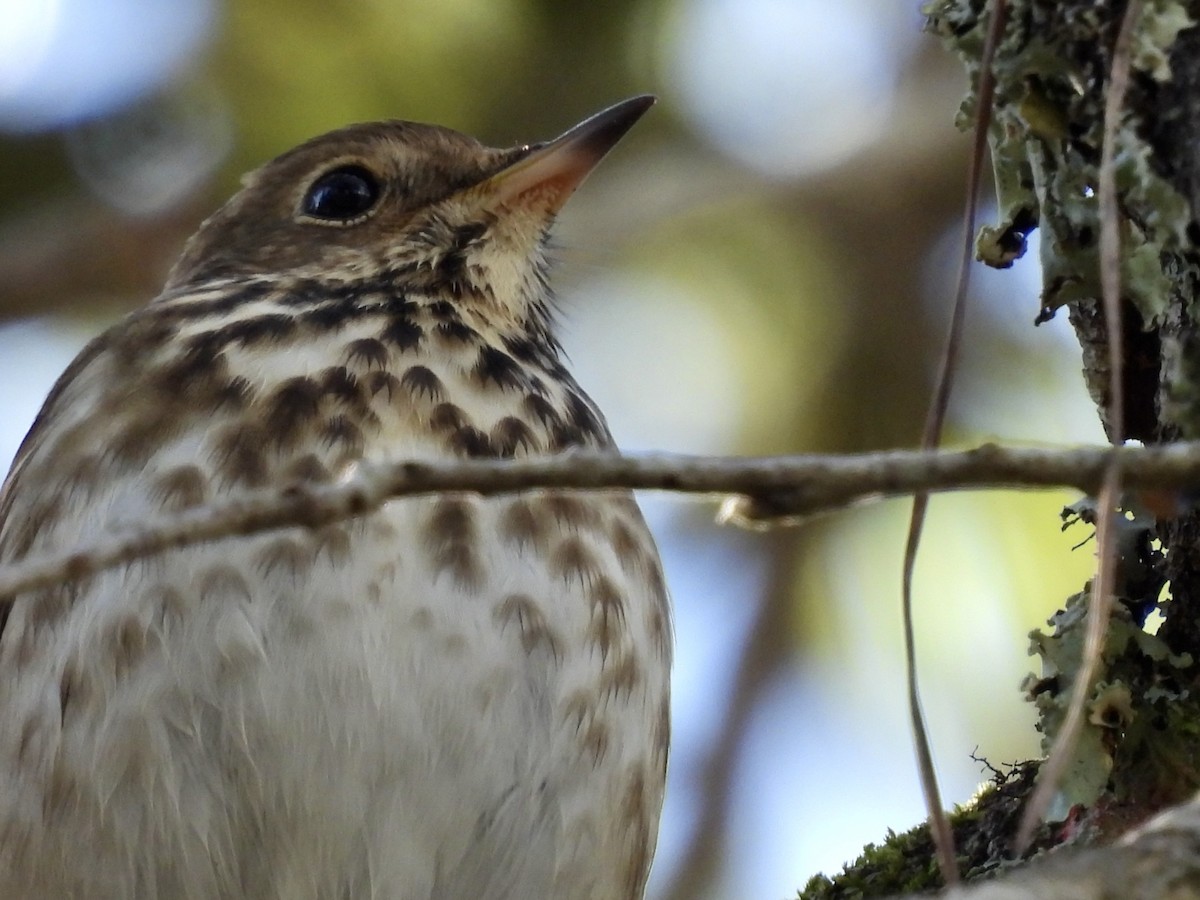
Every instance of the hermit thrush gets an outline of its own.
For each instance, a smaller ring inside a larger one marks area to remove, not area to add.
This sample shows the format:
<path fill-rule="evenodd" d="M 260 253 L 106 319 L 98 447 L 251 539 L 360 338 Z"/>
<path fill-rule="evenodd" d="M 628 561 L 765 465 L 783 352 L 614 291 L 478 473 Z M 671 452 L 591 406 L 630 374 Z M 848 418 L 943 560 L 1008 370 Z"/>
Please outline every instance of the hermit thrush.
<path fill-rule="evenodd" d="M 350 523 L 194 545 L 3 602 L 8 617 L 0 639 L 0 898 L 272 898 L 276 900 L 641 897 L 655 841 L 668 745 L 669 608 L 656 548 L 630 495 L 531 492 L 488 500 L 472 493 L 402 500 Z M 0 563 L 83 544 L 108 532 L 255 489 L 340 481 L 362 461 L 408 458 L 525 457 L 613 446 L 603 416 L 566 370 L 556 339 L 545 252 L 547 231 L 565 199 L 653 101 L 642 96 L 614 106 L 549 143 L 496 151 L 448 129 L 399 121 L 349 127 L 312 140 L 264 166 L 191 238 L 160 296 L 92 342 L 59 379 L 22 447 L 0 497 Z"/>

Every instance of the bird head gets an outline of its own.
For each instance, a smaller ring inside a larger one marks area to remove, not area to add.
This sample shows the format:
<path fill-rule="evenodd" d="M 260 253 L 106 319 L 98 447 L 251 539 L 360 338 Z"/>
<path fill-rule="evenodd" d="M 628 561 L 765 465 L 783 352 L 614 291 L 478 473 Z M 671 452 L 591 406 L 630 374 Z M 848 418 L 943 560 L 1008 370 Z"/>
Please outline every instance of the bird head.
<path fill-rule="evenodd" d="M 546 235 L 558 211 L 591 170 L 654 102 L 653 96 L 632 97 L 592 117 L 550 142 L 496 150 L 448 128 L 402 121 L 354 125 L 314 138 L 247 175 L 241 190 L 205 222 L 189 242 L 168 280 L 167 291 L 191 289 L 230 278 L 280 276 L 328 282 L 382 281 L 401 291 L 452 296 L 486 309 L 490 317 L 524 319 L 522 305 L 544 293 Z"/>

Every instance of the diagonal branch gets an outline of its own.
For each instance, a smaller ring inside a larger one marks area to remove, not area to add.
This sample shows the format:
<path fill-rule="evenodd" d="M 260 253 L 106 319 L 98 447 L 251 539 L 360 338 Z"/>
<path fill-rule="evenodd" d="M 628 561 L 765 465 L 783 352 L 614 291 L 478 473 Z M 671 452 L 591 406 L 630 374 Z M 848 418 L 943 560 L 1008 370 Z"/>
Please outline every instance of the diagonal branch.
<path fill-rule="evenodd" d="M 284 491 L 259 491 L 173 515 L 81 545 L 0 566 L 0 598 L 50 586 L 182 546 L 289 527 L 312 528 L 365 515 L 392 499 L 446 492 L 468 492 L 490 495 L 540 489 L 611 490 L 641 489 L 713 496 L 739 495 L 727 518 L 753 526 L 787 523 L 859 502 L 925 491 L 976 489 L 1073 487 L 1087 494 L 1098 493 L 1110 461 L 1118 467 L 1127 488 L 1186 489 L 1200 486 L 1200 442 L 1138 448 L 1085 447 L 1066 449 L 1011 448 L 988 444 L 969 450 L 928 452 L 907 450 L 853 455 L 812 455 L 748 458 L 660 454 L 632 457 L 591 453 L 521 461 L 467 460 L 444 463 L 404 461 L 387 464 L 362 464 L 352 476 L 335 485 L 298 485 Z"/>

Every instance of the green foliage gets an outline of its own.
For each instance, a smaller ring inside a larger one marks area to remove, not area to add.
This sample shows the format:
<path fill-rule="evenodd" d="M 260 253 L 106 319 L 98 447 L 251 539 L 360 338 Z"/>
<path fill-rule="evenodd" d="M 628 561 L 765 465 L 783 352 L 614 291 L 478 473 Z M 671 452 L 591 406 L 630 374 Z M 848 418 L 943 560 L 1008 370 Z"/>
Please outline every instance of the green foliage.
<path fill-rule="evenodd" d="M 1002 772 L 986 763 L 993 776 L 968 803 L 949 814 L 961 874 L 965 881 L 979 881 L 1000 874 L 1053 847 L 1062 845 L 1066 835 L 1043 828 L 1022 859 L 1014 859 L 1011 843 L 1022 810 L 1037 778 L 1037 763 L 1025 763 Z M 854 900 L 884 896 L 930 893 L 944 887 L 935 859 L 934 846 L 925 823 L 900 834 L 889 832 L 884 844 L 867 846 L 861 856 L 834 877 L 819 875 L 811 879 L 798 894 L 798 900 Z M 1085 832 L 1077 827 L 1070 839 L 1078 840 Z"/>
<path fill-rule="evenodd" d="M 821 875 L 812 878 L 799 893 L 798 900 L 845 900 L 932 892 L 945 886 L 937 869 L 932 841 L 926 823 L 899 834 L 889 831 L 884 843 L 868 845 L 858 859 L 833 878 Z M 1023 804 L 1034 782 L 1037 766 L 1026 764 L 1004 772 L 993 769 L 993 777 L 968 804 L 953 811 L 950 819 L 957 849 L 960 871 L 965 880 L 983 879 L 1017 865 L 1012 858 L 1009 841 L 1014 833 Z M 1026 859 L 1054 843 L 1057 836 L 1044 831 L 1037 838 Z"/>
<path fill-rule="evenodd" d="M 915 893 L 935 890 L 943 885 L 938 873 L 933 845 L 927 825 L 920 825 L 898 835 L 890 829 L 883 844 L 868 844 L 861 855 L 834 879 L 821 875 L 814 876 L 799 893 L 799 900 L 847 900 L 855 898 Z"/>

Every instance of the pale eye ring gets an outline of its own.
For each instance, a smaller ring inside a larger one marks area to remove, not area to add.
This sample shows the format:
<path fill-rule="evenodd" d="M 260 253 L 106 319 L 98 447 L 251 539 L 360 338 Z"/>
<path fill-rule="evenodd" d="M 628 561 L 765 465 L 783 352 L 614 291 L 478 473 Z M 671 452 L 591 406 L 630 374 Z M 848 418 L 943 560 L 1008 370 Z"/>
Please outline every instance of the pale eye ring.
<path fill-rule="evenodd" d="M 377 178 L 362 165 L 344 165 L 322 174 L 308 189 L 301 206 L 302 212 L 307 216 L 331 222 L 349 222 L 361 217 L 375 206 L 381 194 L 381 187 Z"/>

